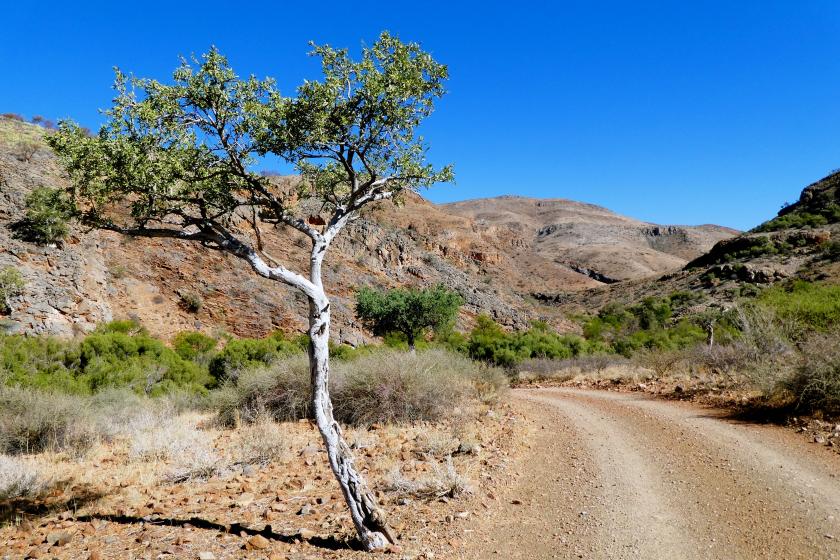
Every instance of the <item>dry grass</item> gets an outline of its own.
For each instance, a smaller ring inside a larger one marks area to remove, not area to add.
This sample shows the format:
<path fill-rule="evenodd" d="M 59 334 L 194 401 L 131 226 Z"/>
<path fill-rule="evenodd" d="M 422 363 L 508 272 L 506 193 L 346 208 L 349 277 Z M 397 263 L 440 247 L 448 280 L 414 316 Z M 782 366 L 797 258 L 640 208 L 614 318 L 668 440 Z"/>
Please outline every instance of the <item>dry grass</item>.
<path fill-rule="evenodd" d="M 279 461 L 288 455 L 288 443 L 282 427 L 269 416 L 263 416 L 257 418 L 252 424 L 244 426 L 239 430 L 239 437 L 234 451 L 237 463 L 263 466 L 275 461 Z"/>
<path fill-rule="evenodd" d="M 43 477 L 37 466 L 30 461 L 26 461 L 20 458 L 0 455 L 0 502 L 22 498 L 26 498 L 38 496 L 47 490 L 50 484 L 48 480 Z"/>
<path fill-rule="evenodd" d="M 455 498 L 472 491 L 471 483 L 464 477 L 457 473 L 450 456 L 443 465 L 434 463 L 432 473 L 414 480 L 405 477 L 399 469 L 395 469 L 390 472 L 385 482 L 385 490 L 399 496 L 430 500 L 444 497 Z"/>

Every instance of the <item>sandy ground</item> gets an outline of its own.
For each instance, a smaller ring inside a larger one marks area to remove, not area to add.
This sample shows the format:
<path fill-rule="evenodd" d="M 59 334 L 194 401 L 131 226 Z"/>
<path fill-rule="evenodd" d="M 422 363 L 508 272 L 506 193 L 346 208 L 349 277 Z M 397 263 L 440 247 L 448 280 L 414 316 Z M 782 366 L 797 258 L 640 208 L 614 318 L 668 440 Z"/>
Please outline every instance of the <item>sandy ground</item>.
<path fill-rule="evenodd" d="M 724 411 L 653 399 L 649 395 L 568 389 L 516 390 L 516 398 L 531 420 L 526 435 L 531 449 L 516 462 L 517 473 L 499 496 L 499 505 L 472 526 L 474 547 L 459 558 L 528 558 L 659 559 L 840 558 L 840 457 L 826 448 L 809 443 L 789 429 L 730 421 Z"/>

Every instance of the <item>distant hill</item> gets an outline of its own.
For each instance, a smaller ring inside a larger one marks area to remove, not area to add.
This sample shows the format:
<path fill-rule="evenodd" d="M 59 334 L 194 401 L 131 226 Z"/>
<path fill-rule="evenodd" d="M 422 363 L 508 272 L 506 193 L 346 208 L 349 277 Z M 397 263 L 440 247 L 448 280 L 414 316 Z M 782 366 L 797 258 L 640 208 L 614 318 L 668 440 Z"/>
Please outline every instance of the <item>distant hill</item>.
<path fill-rule="evenodd" d="M 715 225 L 690 226 L 658 225 L 619 215 L 603 207 L 564 199 L 537 199 L 515 196 L 473 200 L 443 205 L 444 210 L 473 219 L 481 231 L 496 228 L 504 228 L 529 239 L 530 253 L 518 255 L 526 262 L 535 257 L 578 271 L 595 279 L 606 283 L 652 276 L 679 268 L 689 260 L 706 251 L 717 242 L 737 235 L 739 231 Z"/>
<path fill-rule="evenodd" d="M 335 242 L 324 273 L 332 296 L 336 339 L 353 344 L 369 337 L 353 319 L 353 292 L 360 286 L 429 285 L 440 282 L 461 293 L 467 303 L 460 321 L 467 327 L 477 313 L 487 313 L 509 327 L 525 327 L 531 319 L 545 319 L 561 330 L 578 329 L 552 301 L 560 293 L 565 300 L 614 281 L 631 282 L 675 271 L 736 231 L 716 226 L 683 227 L 647 224 L 592 205 L 562 200 L 537 200 L 513 196 L 436 206 L 417 195 L 408 195 L 399 209 L 390 203 L 366 210 Z M 113 318 L 135 317 L 154 334 L 168 338 L 180 330 L 225 331 L 244 336 L 261 336 L 275 329 L 298 331 L 306 328 L 303 297 L 280 284 L 254 276 L 238 259 L 185 243 L 178 252 L 166 250 L 164 240 L 126 238 L 110 233 L 73 231 L 62 247 L 42 247 L 16 237 L 11 226 L 23 216 L 25 196 L 38 185 L 65 186 L 65 175 L 43 140 L 44 128 L 0 117 L 0 266 L 12 265 L 21 271 L 27 284 L 11 315 L 0 318 L 7 331 L 75 335 Z M 290 265 L 304 268 L 307 258 L 305 241 L 297 231 L 265 227 L 262 233 L 268 254 L 284 255 Z M 184 293 L 199 297 L 201 310 L 192 313 L 184 303 Z M 278 177 L 271 180 L 288 182 L 295 179 Z"/>
<path fill-rule="evenodd" d="M 840 172 L 835 172 L 805 187 L 797 202 L 783 208 L 777 215 L 748 232 L 718 241 L 711 249 L 687 263 L 682 270 L 665 274 L 656 279 L 632 280 L 616 285 L 579 292 L 573 299 L 560 294 L 553 300 L 558 308 L 567 313 L 597 309 L 609 302 L 631 303 L 648 296 L 661 297 L 680 291 L 694 292 L 697 297 L 692 300 L 693 312 L 711 306 L 726 308 L 744 296 L 754 294 L 762 288 L 781 281 L 800 280 L 840 281 Z"/>

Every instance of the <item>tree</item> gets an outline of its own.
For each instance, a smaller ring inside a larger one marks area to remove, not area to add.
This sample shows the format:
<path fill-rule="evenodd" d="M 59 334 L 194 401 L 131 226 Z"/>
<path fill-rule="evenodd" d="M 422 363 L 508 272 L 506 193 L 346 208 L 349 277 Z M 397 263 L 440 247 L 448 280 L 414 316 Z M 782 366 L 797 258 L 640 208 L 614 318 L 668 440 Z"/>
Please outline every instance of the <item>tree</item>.
<path fill-rule="evenodd" d="M 439 330 L 446 326 L 451 325 L 463 301 L 460 295 L 447 289 L 442 284 L 429 289 L 400 288 L 384 291 L 362 288 L 357 294 L 356 314 L 368 328 L 379 336 L 394 332 L 405 334 L 410 349 L 414 352 L 415 340 L 423 335 L 428 329 Z"/>
<path fill-rule="evenodd" d="M 313 54 L 322 60 L 323 79 L 303 82 L 292 99 L 279 94 L 272 79 L 239 78 L 215 47 L 200 59 L 183 60 L 169 84 L 130 77 L 117 70 L 114 103 L 98 136 L 89 137 L 73 122 L 62 122 L 58 133 L 49 137 L 50 146 L 58 153 L 72 180 L 71 192 L 79 219 L 86 225 L 131 235 L 195 242 L 208 248 L 227 252 L 246 261 L 257 275 L 293 286 L 305 294 L 309 305 L 309 351 L 315 420 L 326 447 L 330 465 L 341 487 L 360 538 L 367 550 L 381 548 L 393 541 L 383 512 L 354 466 L 353 456 L 334 417 L 328 388 L 329 364 L 330 301 L 322 283 L 322 262 L 333 239 L 364 206 L 452 178 L 451 167 L 435 170 L 426 160 L 426 147 L 416 130 L 443 94 L 448 71 L 415 43 L 405 43 L 385 32 L 355 60 L 347 51 L 313 44 Z M 264 251 L 260 228 L 271 226 L 296 230 L 310 240 L 309 271 L 295 272 Z M 297 188 L 283 188 L 254 170 L 254 163 L 266 155 L 278 156 L 296 165 L 302 176 Z M 322 227 L 308 222 L 313 209 L 327 216 Z"/>

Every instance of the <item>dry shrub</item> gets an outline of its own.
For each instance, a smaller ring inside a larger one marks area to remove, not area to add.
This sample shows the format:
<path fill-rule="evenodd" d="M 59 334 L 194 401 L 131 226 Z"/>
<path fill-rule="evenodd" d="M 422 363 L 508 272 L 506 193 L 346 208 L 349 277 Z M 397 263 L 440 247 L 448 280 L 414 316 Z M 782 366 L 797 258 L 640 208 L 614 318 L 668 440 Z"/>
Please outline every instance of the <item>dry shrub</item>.
<path fill-rule="evenodd" d="M 336 364 L 334 379 L 333 398 L 336 419 L 349 425 L 394 424 L 440 420 L 452 414 L 456 408 L 479 395 L 474 382 L 492 384 L 493 380 L 483 375 L 482 368 L 463 356 L 436 349 L 414 353 L 395 351 L 384 351 L 369 355 L 350 362 Z"/>
<path fill-rule="evenodd" d="M 349 425 L 366 426 L 376 423 L 410 423 L 420 421 L 435 421 L 454 416 L 457 410 L 471 401 L 493 402 L 507 386 L 507 377 L 499 370 L 478 364 L 461 355 L 437 349 L 422 351 L 415 354 L 388 349 L 365 355 L 348 362 L 334 362 L 331 389 L 335 415 L 339 421 Z M 217 398 L 220 420 L 225 426 L 237 425 L 239 420 L 250 423 L 267 414 L 275 421 L 286 421 L 309 417 L 311 406 L 311 394 L 308 362 L 305 356 L 293 356 L 268 367 L 242 372 L 237 380 L 228 382 Z"/>
<path fill-rule="evenodd" d="M 252 424 L 242 427 L 239 431 L 239 439 L 236 446 L 237 463 L 242 464 L 265 465 L 282 458 L 286 455 L 288 447 L 285 436 L 280 426 L 270 417 L 265 415 L 260 417 Z"/>
<path fill-rule="evenodd" d="M 636 363 L 645 368 L 652 370 L 658 379 L 664 377 L 671 373 L 685 360 L 686 356 L 684 352 L 679 350 L 651 349 L 647 349 L 637 353 L 633 358 Z"/>
<path fill-rule="evenodd" d="M 36 453 L 44 451 L 66 452 L 77 457 L 84 454 L 99 438 L 92 416 L 89 399 L 67 395 L 46 393 L 35 390 L 10 387 L 0 388 L 0 452 L 9 454 Z"/>
<path fill-rule="evenodd" d="M 137 415 L 128 427 L 130 441 L 129 458 L 147 461 L 165 460 L 172 458 L 177 458 L 195 448 L 206 444 L 207 434 L 201 432 L 185 418 L 163 408 L 159 410 L 146 410 Z"/>
<path fill-rule="evenodd" d="M 308 360 L 306 356 L 294 356 L 277 362 L 271 366 L 245 370 L 234 380 L 228 381 L 219 393 L 216 404 L 219 410 L 219 418 L 222 424 L 228 426 L 236 426 L 241 421 L 252 423 L 267 414 L 277 421 L 292 421 L 308 417 L 311 407 L 311 392 Z"/>
<path fill-rule="evenodd" d="M 37 496 L 46 491 L 50 483 L 42 477 L 37 469 L 33 465 L 18 458 L 0 455 L 0 502 Z"/>
<path fill-rule="evenodd" d="M 433 429 L 421 432 L 415 439 L 415 449 L 422 454 L 440 458 L 452 455 L 458 448 L 459 442 L 450 434 Z"/>
<path fill-rule="evenodd" d="M 832 414 L 840 412 L 840 332 L 836 331 L 828 334 L 814 334 L 807 339 L 801 349 L 801 356 L 798 364 L 792 371 L 788 379 L 781 386 L 791 393 L 799 406 L 809 411 L 821 410 Z"/>
<path fill-rule="evenodd" d="M 203 481 L 222 474 L 227 470 L 228 466 L 222 458 L 206 443 L 190 448 L 178 456 L 164 477 L 165 481 L 174 484 L 197 481 Z"/>
<path fill-rule="evenodd" d="M 468 480 L 457 473 L 450 457 L 443 465 L 433 464 L 433 473 L 416 480 L 412 480 L 405 477 L 398 468 L 390 472 L 385 482 L 385 491 L 393 493 L 399 496 L 431 500 L 443 497 L 455 498 L 471 491 L 471 486 Z"/>
<path fill-rule="evenodd" d="M 546 358 L 536 358 L 523 361 L 517 368 L 520 379 L 535 381 L 550 381 L 561 382 L 568 381 L 579 375 L 601 377 L 605 371 L 611 368 L 627 365 L 629 361 L 624 357 L 618 354 L 596 353 L 559 360 Z"/>

